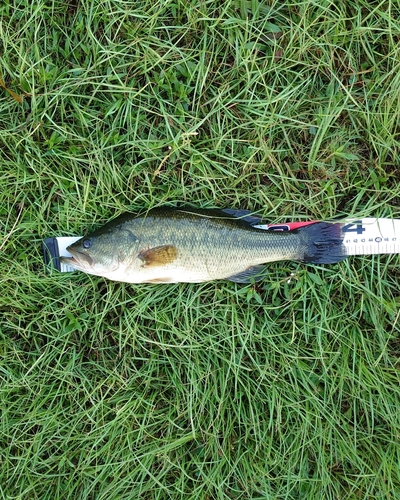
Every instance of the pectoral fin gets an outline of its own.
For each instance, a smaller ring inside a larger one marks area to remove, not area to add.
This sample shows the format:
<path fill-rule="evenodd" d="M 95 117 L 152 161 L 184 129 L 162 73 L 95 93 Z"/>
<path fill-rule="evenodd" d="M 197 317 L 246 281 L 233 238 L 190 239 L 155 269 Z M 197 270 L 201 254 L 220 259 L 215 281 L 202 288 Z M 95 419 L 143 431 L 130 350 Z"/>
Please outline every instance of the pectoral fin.
<path fill-rule="evenodd" d="M 140 252 L 138 256 L 143 262 L 143 266 L 149 267 L 150 266 L 160 266 L 172 263 L 176 258 L 178 254 L 177 248 L 172 245 L 164 245 L 156 247 Z"/>

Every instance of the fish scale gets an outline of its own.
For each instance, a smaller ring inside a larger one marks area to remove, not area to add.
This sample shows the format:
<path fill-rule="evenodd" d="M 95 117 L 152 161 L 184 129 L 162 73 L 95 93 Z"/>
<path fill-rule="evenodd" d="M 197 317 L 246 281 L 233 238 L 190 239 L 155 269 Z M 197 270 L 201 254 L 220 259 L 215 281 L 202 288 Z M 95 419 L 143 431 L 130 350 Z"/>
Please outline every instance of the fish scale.
<path fill-rule="evenodd" d="M 261 230 L 256 230 L 244 224 L 239 224 L 234 220 L 217 218 L 212 216 L 204 217 L 204 212 L 199 213 L 174 211 L 155 210 L 152 214 L 142 220 L 138 218 L 131 219 L 125 222 L 122 228 L 127 227 L 134 233 L 140 235 L 138 240 L 151 247 L 157 247 L 165 245 L 174 245 L 178 250 L 178 259 L 174 262 L 164 265 L 157 266 L 150 269 L 142 268 L 138 270 L 131 260 L 126 271 L 130 283 L 137 279 L 155 282 L 160 281 L 180 281 L 197 282 L 225 278 L 242 272 L 252 266 L 265 262 L 287 258 L 295 258 L 299 249 L 299 238 L 296 234 L 278 235 L 267 235 Z M 162 227 L 160 231 L 160 221 L 162 221 Z M 137 257 L 132 253 L 133 260 Z"/>

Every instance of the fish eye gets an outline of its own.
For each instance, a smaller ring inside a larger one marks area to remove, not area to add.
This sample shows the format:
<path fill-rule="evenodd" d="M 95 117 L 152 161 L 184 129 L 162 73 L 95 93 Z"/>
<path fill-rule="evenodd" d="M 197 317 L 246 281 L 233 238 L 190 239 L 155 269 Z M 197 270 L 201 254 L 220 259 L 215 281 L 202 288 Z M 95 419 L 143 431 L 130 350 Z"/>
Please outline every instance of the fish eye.
<path fill-rule="evenodd" d="M 84 239 L 82 243 L 83 248 L 88 249 L 92 246 L 92 241 L 89 239 Z"/>

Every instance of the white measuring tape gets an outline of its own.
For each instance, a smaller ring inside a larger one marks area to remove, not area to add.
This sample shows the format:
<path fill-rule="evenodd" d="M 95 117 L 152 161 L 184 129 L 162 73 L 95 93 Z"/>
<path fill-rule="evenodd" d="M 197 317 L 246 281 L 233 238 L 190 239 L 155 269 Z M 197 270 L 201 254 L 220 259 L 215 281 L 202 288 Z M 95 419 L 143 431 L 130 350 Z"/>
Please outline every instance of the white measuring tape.
<path fill-rule="evenodd" d="M 344 238 L 343 242 L 346 247 L 348 255 L 388 254 L 396 254 L 400 253 L 400 219 L 370 218 L 365 219 L 351 220 L 342 226 L 342 231 Z"/>
<path fill-rule="evenodd" d="M 344 238 L 343 243 L 346 248 L 347 255 L 393 254 L 400 254 L 400 219 L 378 218 L 366 218 L 362 219 L 348 219 L 341 223 L 341 231 Z M 297 223 L 257 225 L 256 228 L 271 230 L 293 230 L 316 221 L 304 222 Z"/>
<path fill-rule="evenodd" d="M 400 254 L 400 219 L 378 218 L 366 218 L 362 219 L 348 219 L 341 223 L 341 229 L 343 237 L 343 244 L 345 247 L 348 255 L 392 254 Z M 43 251 L 45 263 L 54 267 L 61 272 L 70 272 L 75 270 L 58 259 L 63 256 L 71 258 L 71 254 L 67 251 L 67 247 L 82 237 L 80 235 L 75 237 L 63 237 L 47 238 L 43 243 Z M 277 224 L 267 224 L 255 225 L 254 227 L 265 230 L 286 231 L 293 230 L 318 221 L 310 221 L 306 222 L 297 222 Z"/>

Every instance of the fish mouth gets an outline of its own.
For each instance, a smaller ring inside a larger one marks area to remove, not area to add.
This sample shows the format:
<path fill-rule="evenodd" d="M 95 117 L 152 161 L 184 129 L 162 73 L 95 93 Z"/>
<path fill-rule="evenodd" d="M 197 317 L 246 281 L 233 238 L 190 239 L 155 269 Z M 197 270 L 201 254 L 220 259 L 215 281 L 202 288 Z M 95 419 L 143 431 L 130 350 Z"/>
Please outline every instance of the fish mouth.
<path fill-rule="evenodd" d="M 82 252 L 77 251 L 67 247 L 67 251 L 73 256 L 71 257 L 60 257 L 60 261 L 65 264 L 78 270 L 86 271 L 90 270 L 93 266 L 93 259 L 88 255 Z"/>

